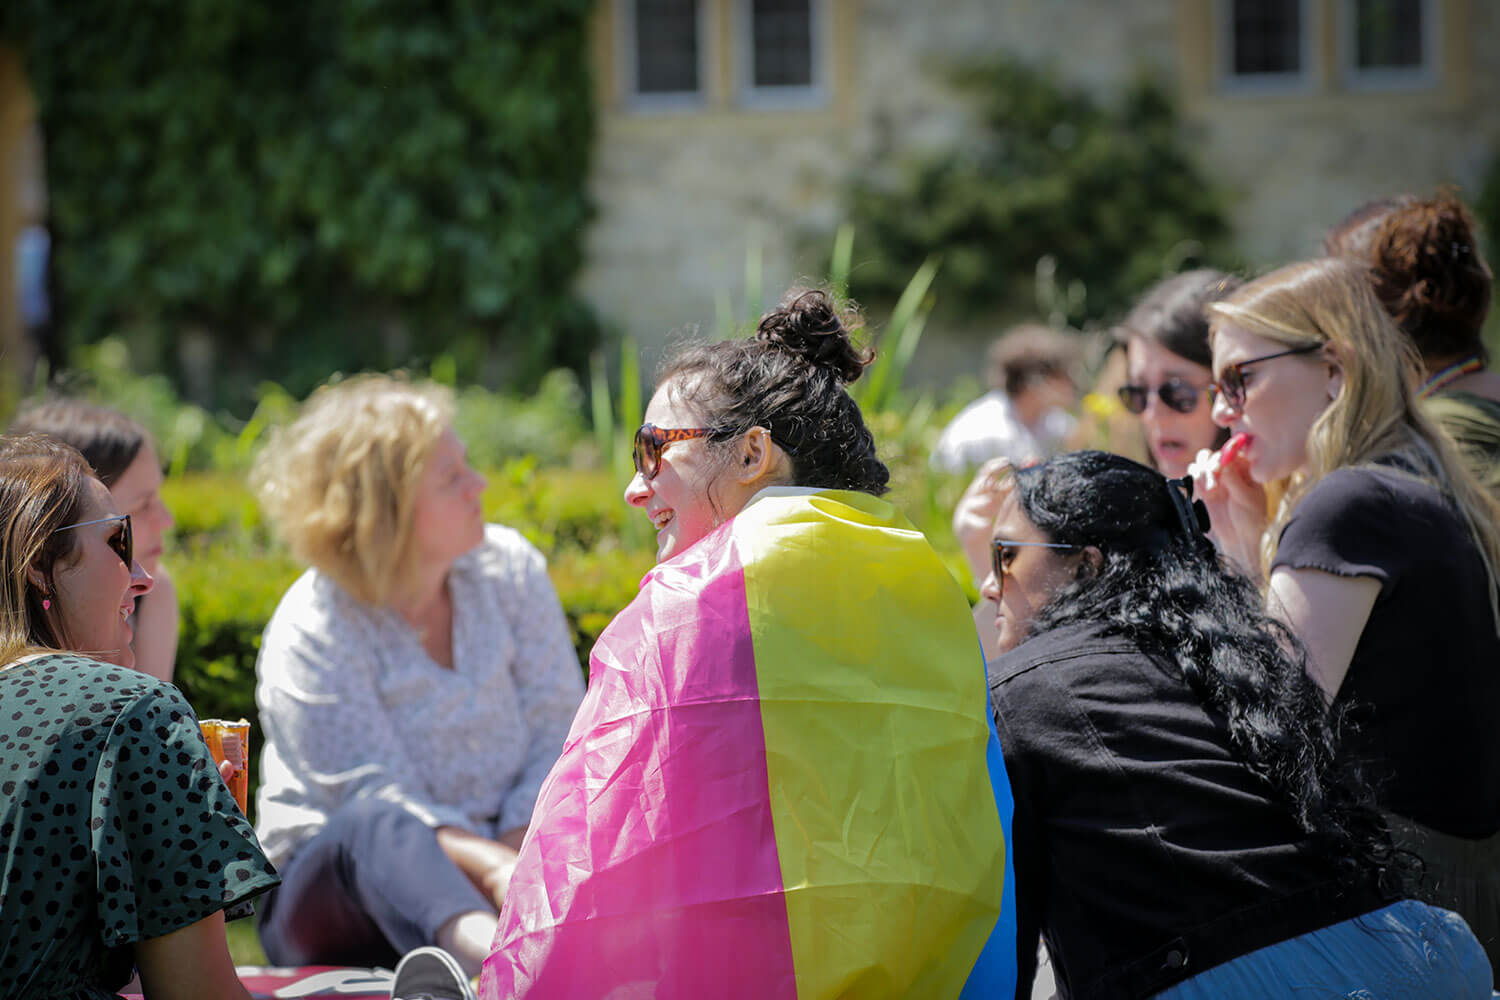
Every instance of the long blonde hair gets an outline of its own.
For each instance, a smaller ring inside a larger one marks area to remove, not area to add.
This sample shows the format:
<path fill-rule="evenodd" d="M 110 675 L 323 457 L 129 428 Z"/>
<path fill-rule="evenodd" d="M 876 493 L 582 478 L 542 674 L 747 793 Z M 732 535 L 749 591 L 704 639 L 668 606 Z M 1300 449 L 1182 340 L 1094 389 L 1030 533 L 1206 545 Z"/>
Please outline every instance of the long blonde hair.
<path fill-rule="evenodd" d="M 295 422 L 273 433 L 255 461 L 250 480 L 263 510 L 296 557 L 321 570 L 359 600 L 373 606 L 382 606 L 396 596 L 411 557 L 412 517 L 421 477 L 436 443 L 454 421 L 452 392 L 434 383 L 413 383 L 400 376 L 365 375 L 321 387 L 310 397 Z"/>
<path fill-rule="evenodd" d="M 1396 456 L 1457 504 L 1484 562 L 1491 586 L 1491 605 L 1500 634 L 1500 505 L 1464 466 L 1451 439 L 1417 406 L 1416 389 L 1421 369 L 1415 345 L 1394 323 L 1373 291 L 1366 266 L 1352 260 L 1328 258 L 1287 265 L 1249 283 L 1225 299 L 1209 305 L 1211 341 L 1226 323 L 1290 347 L 1326 345 L 1344 373 L 1341 391 L 1308 430 L 1305 466 L 1288 478 L 1265 485 L 1269 496 L 1281 496 L 1261 543 L 1262 573 L 1268 575 L 1282 531 L 1299 501 L 1322 478 L 1337 468 L 1370 463 L 1381 456 Z"/>

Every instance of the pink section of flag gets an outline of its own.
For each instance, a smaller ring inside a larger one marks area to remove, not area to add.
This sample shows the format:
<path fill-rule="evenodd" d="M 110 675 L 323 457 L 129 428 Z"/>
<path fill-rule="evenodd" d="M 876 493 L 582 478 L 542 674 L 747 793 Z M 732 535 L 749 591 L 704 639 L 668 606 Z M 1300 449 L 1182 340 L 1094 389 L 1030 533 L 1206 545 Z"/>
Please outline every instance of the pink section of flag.
<path fill-rule="evenodd" d="M 652 571 L 639 597 L 611 623 L 592 653 L 589 689 L 559 761 L 539 794 L 534 816 L 546 818 L 524 845 L 492 954 L 485 965 L 480 992 L 484 1000 L 525 996 L 673 1000 L 708 996 L 794 1000 L 797 990 L 768 787 L 762 724 L 743 578 L 732 544 L 708 545 Z"/>

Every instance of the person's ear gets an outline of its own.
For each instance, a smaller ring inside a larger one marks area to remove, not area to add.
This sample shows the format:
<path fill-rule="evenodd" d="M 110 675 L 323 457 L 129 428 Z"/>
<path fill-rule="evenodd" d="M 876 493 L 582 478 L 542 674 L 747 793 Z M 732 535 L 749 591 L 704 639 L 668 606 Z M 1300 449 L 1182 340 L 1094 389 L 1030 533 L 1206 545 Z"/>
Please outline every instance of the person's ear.
<path fill-rule="evenodd" d="M 27 567 L 26 571 L 28 582 L 45 596 L 50 596 L 51 587 L 45 573 L 33 565 Z"/>
<path fill-rule="evenodd" d="M 1341 391 L 1344 381 L 1345 374 L 1343 365 L 1336 345 L 1329 343 L 1324 348 L 1323 355 L 1327 366 L 1328 378 L 1327 392 L 1330 401 L 1336 399 Z"/>
<path fill-rule="evenodd" d="M 738 452 L 738 466 L 735 470 L 735 479 L 742 484 L 749 485 L 770 477 L 776 471 L 779 449 L 772 440 L 768 430 L 760 426 L 754 426 L 743 435 Z"/>
<path fill-rule="evenodd" d="M 1102 570 L 1103 558 L 1101 550 L 1095 546 L 1087 546 L 1083 550 L 1075 572 L 1075 579 L 1080 581 L 1089 580 L 1097 577 Z"/>

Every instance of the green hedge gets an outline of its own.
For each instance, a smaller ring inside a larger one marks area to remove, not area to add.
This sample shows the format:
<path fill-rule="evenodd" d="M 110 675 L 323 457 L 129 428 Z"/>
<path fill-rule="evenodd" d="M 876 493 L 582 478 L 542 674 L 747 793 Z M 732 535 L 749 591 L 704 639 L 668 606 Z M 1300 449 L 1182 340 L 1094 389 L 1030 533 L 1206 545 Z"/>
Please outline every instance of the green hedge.
<path fill-rule="evenodd" d="M 949 79 L 972 106 L 968 125 L 950 146 L 903 156 L 879 155 L 854 176 L 849 187 L 847 218 L 858 234 L 858 263 L 850 273 L 851 292 L 862 301 L 894 301 L 921 263 L 938 254 L 942 266 L 932 286 L 943 311 L 971 318 L 991 312 L 1009 316 L 1042 315 L 1053 323 L 1078 325 L 1112 318 L 1152 282 L 1193 265 L 1233 265 L 1227 195 L 1198 164 L 1190 134 L 1182 126 L 1166 87 L 1143 79 L 1107 101 L 1063 82 L 1056 73 L 1011 59 L 961 67 Z"/>

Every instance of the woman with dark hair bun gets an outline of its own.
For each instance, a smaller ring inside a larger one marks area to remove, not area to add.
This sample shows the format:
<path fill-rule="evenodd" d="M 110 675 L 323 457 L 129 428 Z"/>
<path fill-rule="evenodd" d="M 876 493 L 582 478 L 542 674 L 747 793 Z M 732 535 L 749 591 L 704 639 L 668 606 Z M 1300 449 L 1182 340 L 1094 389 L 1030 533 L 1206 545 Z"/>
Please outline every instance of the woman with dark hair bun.
<path fill-rule="evenodd" d="M 1429 199 L 1406 195 L 1365 204 L 1332 229 L 1324 241 L 1328 255 L 1357 259 L 1369 266 L 1372 284 L 1383 305 L 1418 348 L 1425 374 L 1419 393 L 1429 414 L 1455 438 L 1471 470 L 1491 492 L 1500 497 L 1500 373 L 1488 369 L 1482 331 L 1491 300 L 1493 276 L 1480 251 L 1473 218 L 1461 200 L 1444 192 Z"/>
<path fill-rule="evenodd" d="M 1190 497 L 1189 480 L 1171 480 L 1129 459 L 1101 452 L 1076 452 L 1014 473 L 994 527 L 994 567 L 982 591 L 994 605 L 1004 654 L 991 668 L 992 701 L 1015 799 L 1014 862 L 1020 955 L 1032 955 L 1038 931 L 1045 938 L 1063 996 L 1075 998 L 1346 996 L 1377 986 L 1384 1000 L 1490 997 L 1490 968 L 1478 941 L 1458 915 L 1398 896 L 1407 863 L 1392 847 L 1370 793 L 1336 754 L 1336 724 L 1305 668 L 1305 649 L 1287 627 L 1268 615 L 1252 582 L 1224 569 L 1207 536 L 1208 512 Z M 1017 997 L 1026 997 L 1030 970 L 1023 970 Z"/>
<path fill-rule="evenodd" d="M 1010 801 L 985 696 L 982 659 L 964 595 L 924 538 L 881 495 L 889 477 L 847 384 L 859 378 L 872 355 L 853 346 L 845 319 L 824 292 L 792 294 L 747 340 L 687 346 L 668 361 L 635 441 L 636 473 L 624 496 L 658 528 L 658 564 L 643 580 L 639 596 L 605 629 L 591 655 L 589 691 L 535 809 L 480 990 L 483 997 L 609 996 L 781 998 L 999 996 L 1014 990 L 1013 928 L 1002 908 Z"/>

